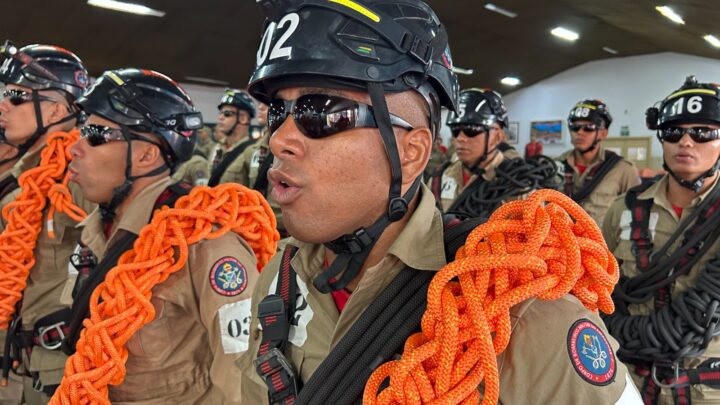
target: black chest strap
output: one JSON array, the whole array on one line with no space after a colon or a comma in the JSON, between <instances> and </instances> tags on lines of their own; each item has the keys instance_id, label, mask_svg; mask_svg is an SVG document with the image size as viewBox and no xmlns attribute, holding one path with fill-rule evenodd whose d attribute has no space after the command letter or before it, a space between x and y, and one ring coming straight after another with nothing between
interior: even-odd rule
<instances>
[{"instance_id":1,"label":"black chest strap","mask_svg":"<svg viewBox=\"0 0 720 405\"><path fill-rule=\"evenodd\" d=\"M565 168L565 183L564 190L565 194L571 197L575 202L580 203L588 197L602 181L604 177L623 159L613 151L605 150L605 160L600 164L592 168L583 185L577 192L573 192L574 188L574 170L567 160L563 161Z\"/></svg>"},{"instance_id":2,"label":"black chest strap","mask_svg":"<svg viewBox=\"0 0 720 405\"><path fill-rule=\"evenodd\" d=\"M262 327L262 338L255 362L256 371L265 383L268 390L269 404L277 404L290 405L294 404L301 385L301 381L292 364L285 356L288 343L290 326L293 322L296 304L297 287L296 272L292 267L291 261L298 249L294 246L288 245L283 253L275 291L277 293L266 296L258 305L258 316L259 322Z\"/></svg>"},{"instance_id":3,"label":"black chest strap","mask_svg":"<svg viewBox=\"0 0 720 405\"><path fill-rule=\"evenodd\" d=\"M9 175L0 181L0 199L4 198L5 196L9 194L13 191L19 188L19 184L15 176Z\"/></svg>"},{"instance_id":4,"label":"black chest strap","mask_svg":"<svg viewBox=\"0 0 720 405\"><path fill-rule=\"evenodd\" d=\"M219 164L212 169L211 176L208 182L208 186L213 187L218 185L222 176L225 172L231 163L235 161L246 148L255 142L251 137L240 144L231 151L223 156Z\"/></svg>"}]
</instances>

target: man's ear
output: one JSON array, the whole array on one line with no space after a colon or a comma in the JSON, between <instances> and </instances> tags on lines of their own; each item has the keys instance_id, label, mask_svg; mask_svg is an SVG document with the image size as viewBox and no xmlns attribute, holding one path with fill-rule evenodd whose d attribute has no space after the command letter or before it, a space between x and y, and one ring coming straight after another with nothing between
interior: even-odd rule
<instances>
[{"instance_id":1,"label":"man's ear","mask_svg":"<svg viewBox=\"0 0 720 405\"><path fill-rule=\"evenodd\" d=\"M433 143L433 139L431 131L427 128L416 128L406 133L396 137L397 142L403 178L403 188L409 187L418 176L422 175L428 163Z\"/></svg>"}]
</instances>

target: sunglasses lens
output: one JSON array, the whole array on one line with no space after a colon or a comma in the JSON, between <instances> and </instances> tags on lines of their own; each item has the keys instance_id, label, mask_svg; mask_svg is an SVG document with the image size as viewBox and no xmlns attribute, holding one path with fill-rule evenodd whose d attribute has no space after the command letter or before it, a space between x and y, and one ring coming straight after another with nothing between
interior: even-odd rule
<instances>
[{"instance_id":1,"label":"sunglasses lens","mask_svg":"<svg viewBox=\"0 0 720 405\"><path fill-rule=\"evenodd\" d=\"M675 143L679 142L682 137L683 137L684 133L683 129L679 128L668 128L661 131L661 137L663 141L671 143Z\"/></svg>"},{"instance_id":2,"label":"sunglasses lens","mask_svg":"<svg viewBox=\"0 0 720 405\"><path fill-rule=\"evenodd\" d=\"M280 99L270 101L268 105L268 112L267 116L268 126L269 131L272 135L283 123L287 116L285 112L285 101Z\"/></svg>"},{"instance_id":3,"label":"sunglasses lens","mask_svg":"<svg viewBox=\"0 0 720 405\"><path fill-rule=\"evenodd\" d=\"M338 97L321 95L308 95L300 97L296 102L293 112L293 117L296 123L306 136L315 139L323 138L329 136L354 128L357 120L358 104L354 101Z\"/></svg>"},{"instance_id":4,"label":"sunglasses lens","mask_svg":"<svg viewBox=\"0 0 720 405\"><path fill-rule=\"evenodd\" d=\"M668 128L661 130L661 137L663 141L671 143L676 143L681 140L685 133L689 134L692 140L697 143L704 143L719 139L720 139L720 130L703 127L689 128L683 128L675 127L673 128Z\"/></svg>"},{"instance_id":5,"label":"sunglasses lens","mask_svg":"<svg viewBox=\"0 0 720 405\"><path fill-rule=\"evenodd\" d=\"M28 93L18 90L5 90L3 93L3 98L7 99L13 106L17 106L29 101Z\"/></svg>"},{"instance_id":6,"label":"sunglasses lens","mask_svg":"<svg viewBox=\"0 0 720 405\"><path fill-rule=\"evenodd\" d=\"M458 137L461 132L467 137L472 138L484 133L486 133L490 130L488 128L482 125L459 125L452 128L454 138L455 137Z\"/></svg>"}]
</instances>

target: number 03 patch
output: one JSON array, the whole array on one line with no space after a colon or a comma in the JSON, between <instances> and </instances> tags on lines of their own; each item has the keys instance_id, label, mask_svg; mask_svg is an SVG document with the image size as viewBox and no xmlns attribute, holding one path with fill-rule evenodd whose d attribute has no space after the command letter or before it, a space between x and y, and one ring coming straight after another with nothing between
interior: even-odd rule
<instances>
[{"instance_id":1,"label":"number 03 patch","mask_svg":"<svg viewBox=\"0 0 720 405\"><path fill-rule=\"evenodd\" d=\"M247 272L244 266L234 257L224 257L215 262L210 271L209 277L210 283L214 291L224 296L235 296L243 292L247 285Z\"/></svg>"},{"instance_id":2,"label":"number 03 patch","mask_svg":"<svg viewBox=\"0 0 720 405\"><path fill-rule=\"evenodd\" d=\"M580 319L571 326L568 333L567 342L567 347L570 358L577 373L585 380L591 384L599 386L608 385L614 381L616 370L616 361L615 356L609 343L603 332L591 321L587 319Z\"/></svg>"}]
</instances>

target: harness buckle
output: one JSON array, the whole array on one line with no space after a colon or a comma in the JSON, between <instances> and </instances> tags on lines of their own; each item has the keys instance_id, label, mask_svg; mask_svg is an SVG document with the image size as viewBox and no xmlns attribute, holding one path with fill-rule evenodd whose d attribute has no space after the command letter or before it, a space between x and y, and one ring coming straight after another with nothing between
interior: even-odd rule
<instances>
[{"instance_id":1,"label":"harness buckle","mask_svg":"<svg viewBox=\"0 0 720 405\"><path fill-rule=\"evenodd\" d=\"M66 337L62 329L65 324L64 320L56 323L46 327L38 327L38 344L42 347L48 350L54 350L59 349L61 345L63 340ZM45 338L47 334L52 331L56 331L59 338L53 343L46 343ZM50 337L48 335L48 341L50 341Z\"/></svg>"},{"instance_id":2,"label":"harness buckle","mask_svg":"<svg viewBox=\"0 0 720 405\"><path fill-rule=\"evenodd\" d=\"M32 387L33 391L40 393L44 391L44 386L41 381L38 373L34 373L32 377Z\"/></svg>"},{"instance_id":3,"label":"harness buckle","mask_svg":"<svg viewBox=\"0 0 720 405\"><path fill-rule=\"evenodd\" d=\"M290 397L296 397L298 392L297 381L297 377L292 365L278 348L272 348L265 354L257 358L254 363L257 372L267 386L270 404L281 404L286 399Z\"/></svg>"},{"instance_id":4,"label":"harness buckle","mask_svg":"<svg viewBox=\"0 0 720 405\"><path fill-rule=\"evenodd\" d=\"M651 377L654 383L661 388L672 389L679 385L678 381L679 377L679 366L678 362L673 362L672 367L674 376L673 381L669 384L665 384L660 381L657 377L657 366L654 361L651 370Z\"/></svg>"}]
</instances>

